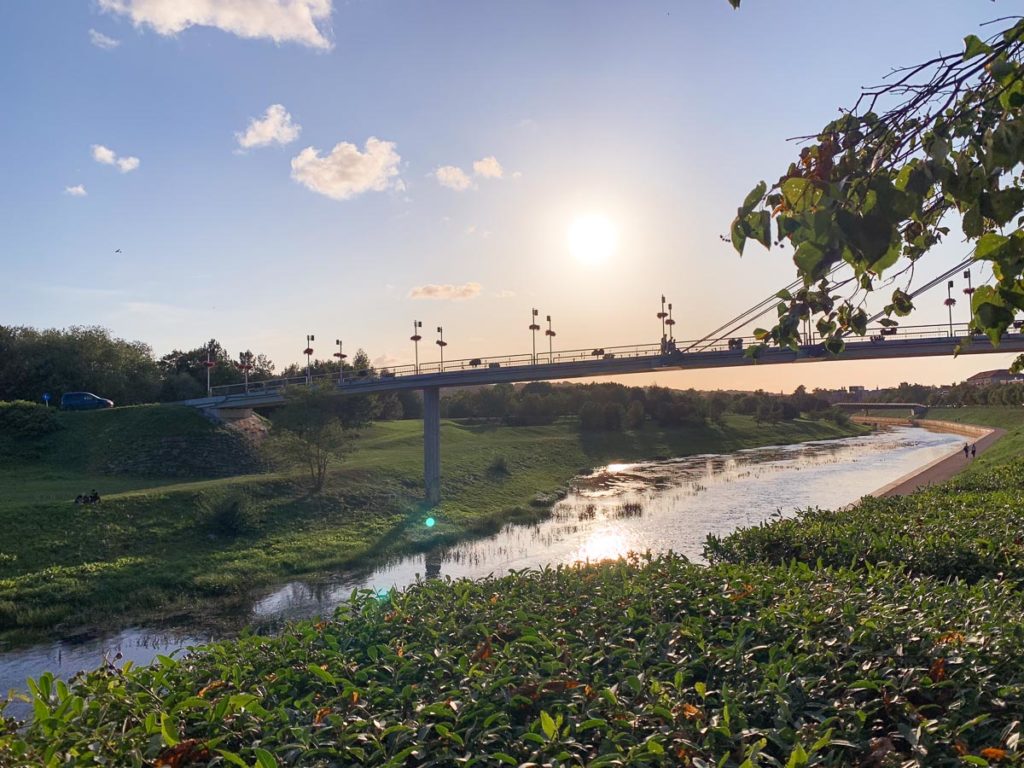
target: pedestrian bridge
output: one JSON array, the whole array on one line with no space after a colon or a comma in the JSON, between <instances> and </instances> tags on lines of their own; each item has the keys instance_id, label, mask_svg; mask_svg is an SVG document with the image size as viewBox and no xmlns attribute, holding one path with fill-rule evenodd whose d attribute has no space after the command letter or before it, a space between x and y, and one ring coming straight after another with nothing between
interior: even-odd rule
<instances>
[{"instance_id":1,"label":"pedestrian bridge","mask_svg":"<svg viewBox=\"0 0 1024 768\"><path fill-rule=\"evenodd\" d=\"M775 364L949 356L959 347L959 354L1024 353L1024 333L1007 334L996 348L985 335L970 333L966 325L947 324L918 326L871 329L863 339L848 340L841 356L832 355L821 344L807 343L795 349L764 347L755 357L745 351L757 341L749 336L710 341L669 341L662 343L474 358L372 370L346 371L342 374L267 380L212 388L210 396L184 401L185 405L229 415L233 411L280 406L290 388L320 384L333 387L339 395L380 393L422 389L424 413L424 470L427 502L434 505L440 500L440 420L439 393L441 388L614 376L675 370L695 370ZM861 410L866 404L848 404ZM894 404L871 404L890 408Z\"/></svg>"}]
</instances>

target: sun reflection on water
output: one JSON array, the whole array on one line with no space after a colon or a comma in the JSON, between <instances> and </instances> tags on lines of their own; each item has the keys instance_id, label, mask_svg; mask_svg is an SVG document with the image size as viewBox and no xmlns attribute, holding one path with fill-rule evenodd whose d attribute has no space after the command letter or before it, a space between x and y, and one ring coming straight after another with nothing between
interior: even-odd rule
<instances>
[{"instance_id":1,"label":"sun reflection on water","mask_svg":"<svg viewBox=\"0 0 1024 768\"><path fill-rule=\"evenodd\" d=\"M575 562L594 562L622 558L629 552L629 548L623 535L608 528L603 528L592 533L576 552Z\"/></svg>"}]
</instances>

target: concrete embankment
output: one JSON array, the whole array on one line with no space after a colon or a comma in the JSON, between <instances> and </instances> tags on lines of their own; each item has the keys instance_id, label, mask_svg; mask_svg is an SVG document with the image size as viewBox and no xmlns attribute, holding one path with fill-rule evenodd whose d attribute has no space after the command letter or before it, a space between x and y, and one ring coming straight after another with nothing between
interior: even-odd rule
<instances>
[{"instance_id":1,"label":"concrete embankment","mask_svg":"<svg viewBox=\"0 0 1024 768\"><path fill-rule=\"evenodd\" d=\"M955 450L875 491L870 495L882 498L909 494L926 487L943 482L953 477L969 465L971 458L965 457L962 446L958 446ZM887 417L854 416L850 419L860 424L882 426L916 426L932 430L963 435L966 443L973 445L979 455L1005 434L1005 430L1001 429L936 420Z\"/></svg>"}]
</instances>

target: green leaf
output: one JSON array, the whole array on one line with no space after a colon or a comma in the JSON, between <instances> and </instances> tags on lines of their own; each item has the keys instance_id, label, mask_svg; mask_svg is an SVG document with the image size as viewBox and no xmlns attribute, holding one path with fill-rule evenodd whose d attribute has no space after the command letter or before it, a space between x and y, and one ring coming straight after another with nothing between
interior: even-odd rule
<instances>
[{"instance_id":1,"label":"green leaf","mask_svg":"<svg viewBox=\"0 0 1024 768\"><path fill-rule=\"evenodd\" d=\"M557 728L554 721L546 711L542 710L540 714L540 718L541 728L545 736L550 740L554 739L557 732Z\"/></svg>"},{"instance_id":2,"label":"green leaf","mask_svg":"<svg viewBox=\"0 0 1024 768\"><path fill-rule=\"evenodd\" d=\"M802 768L808 764L809 756L801 745L798 742L794 747L786 764L786 768Z\"/></svg>"},{"instance_id":3,"label":"green leaf","mask_svg":"<svg viewBox=\"0 0 1024 768\"><path fill-rule=\"evenodd\" d=\"M825 254L817 245L809 242L804 242L799 246L794 254L793 259L801 275L805 278L815 279L819 274L824 260Z\"/></svg>"},{"instance_id":4,"label":"green leaf","mask_svg":"<svg viewBox=\"0 0 1024 768\"><path fill-rule=\"evenodd\" d=\"M161 733L166 746L172 747L178 744L177 729L177 724L173 722L170 716L163 711L160 716L161 728Z\"/></svg>"},{"instance_id":5,"label":"green leaf","mask_svg":"<svg viewBox=\"0 0 1024 768\"><path fill-rule=\"evenodd\" d=\"M254 768L278 768L278 762L272 753L262 748L257 747L253 749L257 757L257 761Z\"/></svg>"},{"instance_id":6,"label":"green leaf","mask_svg":"<svg viewBox=\"0 0 1024 768\"><path fill-rule=\"evenodd\" d=\"M805 178L795 177L786 180L780 187L788 207L792 210L798 212L806 211L819 203L823 196L822 190L816 188L812 182Z\"/></svg>"},{"instance_id":7,"label":"green leaf","mask_svg":"<svg viewBox=\"0 0 1024 768\"><path fill-rule=\"evenodd\" d=\"M758 212L751 213L747 215L745 220L746 228L750 235L759 242L766 248L771 248L771 217L768 211L763 210Z\"/></svg>"},{"instance_id":8,"label":"green leaf","mask_svg":"<svg viewBox=\"0 0 1024 768\"><path fill-rule=\"evenodd\" d=\"M240 768L249 768L248 764L237 754L228 750L216 749L217 753L226 761L234 765L240 766Z\"/></svg>"},{"instance_id":9,"label":"green leaf","mask_svg":"<svg viewBox=\"0 0 1024 768\"><path fill-rule=\"evenodd\" d=\"M497 752L489 755L489 757L494 759L504 764L516 766L520 762L508 754L501 752Z\"/></svg>"},{"instance_id":10,"label":"green leaf","mask_svg":"<svg viewBox=\"0 0 1024 768\"><path fill-rule=\"evenodd\" d=\"M971 34L964 38L965 49L963 58L964 62L977 56L987 54L991 52L992 48L975 35Z\"/></svg>"},{"instance_id":11,"label":"green leaf","mask_svg":"<svg viewBox=\"0 0 1024 768\"><path fill-rule=\"evenodd\" d=\"M732 244L737 252L742 256L747 237L745 227L745 223L741 217L737 216L732 223L730 231L730 236Z\"/></svg>"},{"instance_id":12,"label":"green leaf","mask_svg":"<svg viewBox=\"0 0 1024 768\"><path fill-rule=\"evenodd\" d=\"M745 216L751 212L760 202L763 198L767 189L766 183L761 181L749 192L744 201L739 213L741 216Z\"/></svg>"},{"instance_id":13,"label":"green leaf","mask_svg":"<svg viewBox=\"0 0 1024 768\"><path fill-rule=\"evenodd\" d=\"M318 665L311 663L307 665L307 670L322 680L332 685L336 685L337 679L329 672L323 669Z\"/></svg>"}]
</instances>

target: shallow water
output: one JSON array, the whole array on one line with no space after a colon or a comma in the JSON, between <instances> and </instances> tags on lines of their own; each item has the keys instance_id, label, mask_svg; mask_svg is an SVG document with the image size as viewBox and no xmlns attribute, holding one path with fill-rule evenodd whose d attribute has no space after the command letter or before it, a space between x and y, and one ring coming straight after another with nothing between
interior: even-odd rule
<instances>
[{"instance_id":1,"label":"shallow water","mask_svg":"<svg viewBox=\"0 0 1024 768\"><path fill-rule=\"evenodd\" d=\"M553 508L551 517L537 525L509 525L492 536L423 554L400 558L322 579L293 581L254 596L247 609L217 617L217 630L196 626L161 628L129 628L95 637L69 638L0 655L0 692L25 688L25 679L50 671L65 678L120 654L138 664L231 632L223 628L253 626L258 630L272 631L286 620L328 614L355 589L368 588L380 591L404 587L423 577L481 577L517 569L614 558L631 551L674 551L700 562L703 542L709 533L723 535L739 527L755 525L777 514L788 516L806 507L841 508L957 448L963 443L960 436L903 427L879 433L839 440L751 449L725 455L700 455L668 460L609 465L575 480L570 494ZM25 708L11 711L23 717Z\"/></svg>"}]
</instances>

